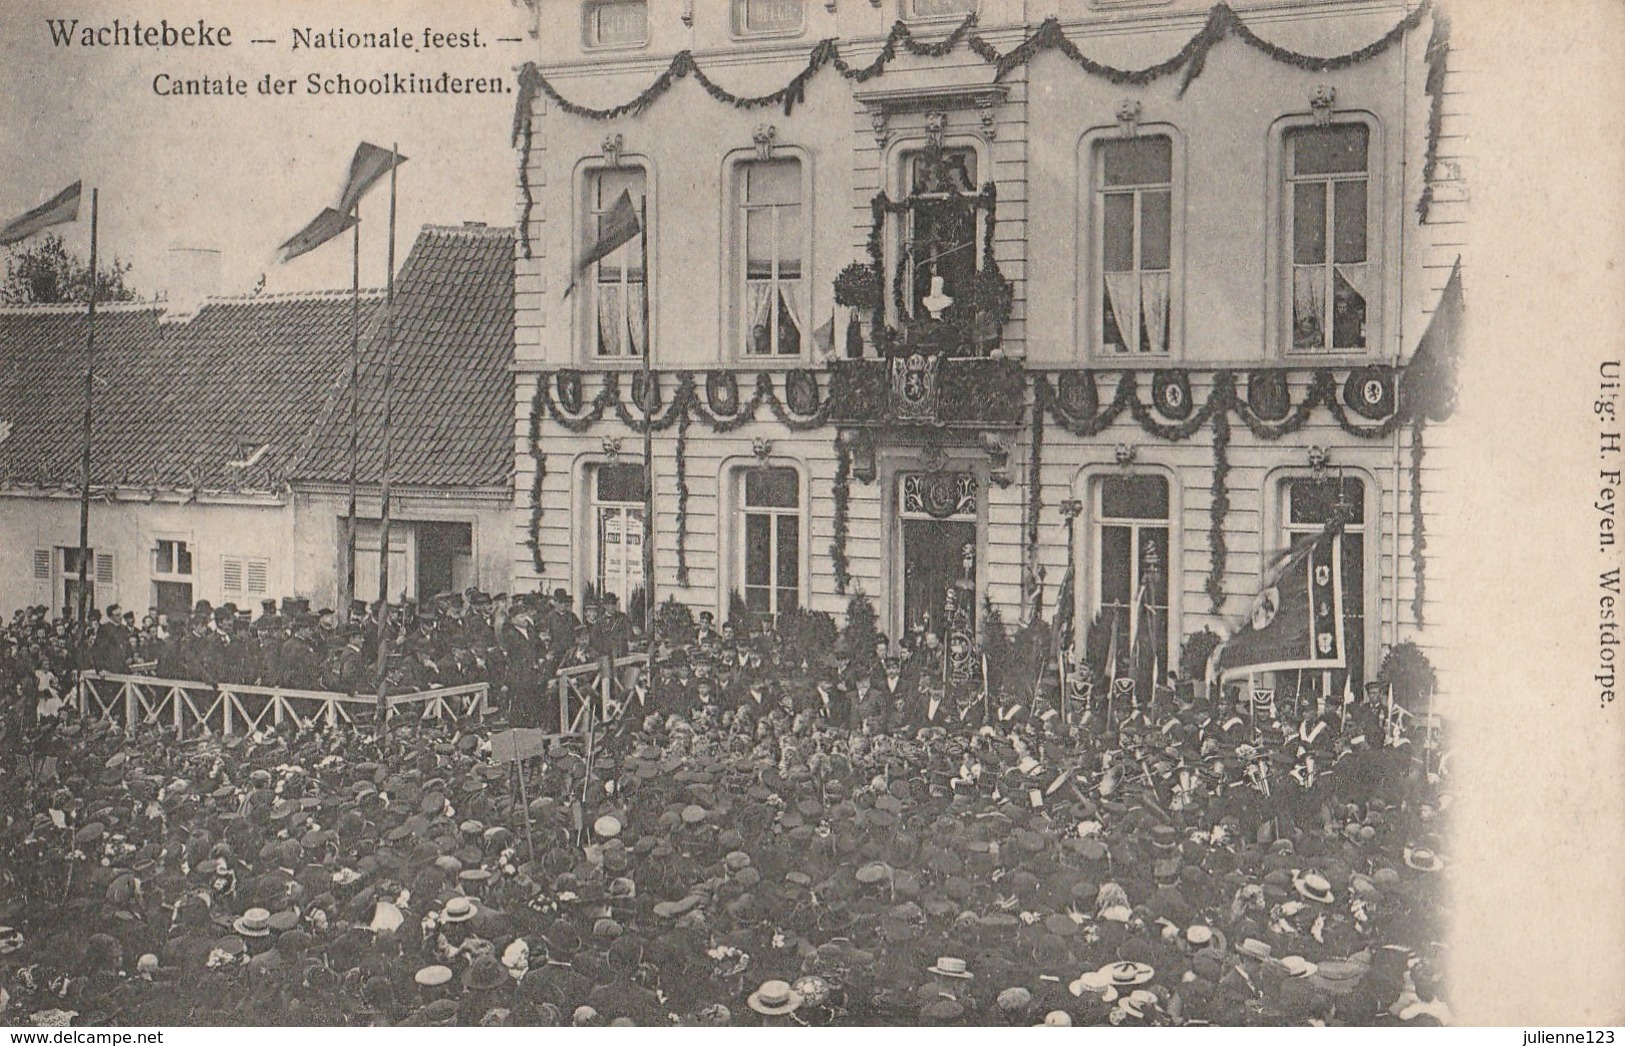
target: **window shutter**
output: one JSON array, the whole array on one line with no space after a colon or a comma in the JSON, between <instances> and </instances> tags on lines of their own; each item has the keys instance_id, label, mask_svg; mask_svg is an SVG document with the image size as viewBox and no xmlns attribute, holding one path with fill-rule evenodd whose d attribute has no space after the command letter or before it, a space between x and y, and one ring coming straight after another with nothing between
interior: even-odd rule
<instances>
[{"instance_id":1,"label":"window shutter","mask_svg":"<svg viewBox=\"0 0 1625 1046\"><path fill-rule=\"evenodd\" d=\"M246 565L246 590L249 595L263 595L267 590L268 563L264 560L247 560Z\"/></svg>"},{"instance_id":2,"label":"window shutter","mask_svg":"<svg viewBox=\"0 0 1625 1046\"><path fill-rule=\"evenodd\" d=\"M48 581L51 577L51 551L47 549L35 549L33 553L33 579Z\"/></svg>"},{"instance_id":3,"label":"window shutter","mask_svg":"<svg viewBox=\"0 0 1625 1046\"><path fill-rule=\"evenodd\" d=\"M110 553L95 553L95 580L98 585L111 585L115 583L116 573L114 563L114 555Z\"/></svg>"},{"instance_id":4,"label":"window shutter","mask_svg":"<svg viewBox=\"0 0 1625 1046\"><path fill-rule=\"evenodd\" d=\"M222 590L228 594L237 594L243 592L244 576L243 562L240 558L229 557L222 557Z\"/></svg>"}]
</instances>

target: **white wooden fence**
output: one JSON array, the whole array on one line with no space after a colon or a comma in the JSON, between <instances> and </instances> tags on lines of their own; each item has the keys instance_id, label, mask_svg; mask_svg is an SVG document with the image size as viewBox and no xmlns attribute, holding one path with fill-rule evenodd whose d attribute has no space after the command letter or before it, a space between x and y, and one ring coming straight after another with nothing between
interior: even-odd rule
<instances>
[{"instance_id":1,"label":"white wooden fence","mask_svg":"<svg viewBox=\"0 0 1625 1046\"><path fill-rule=\"evenodd\" d=\"M559 670L556 675L560 734L565 735L582 735L591 721L602 722L618 718L624 708L627 696L639 675L647 670L648 658L647 653L635 653L611 661L607 659Z\"/></svg>"},{"instance_id":2,"label":"white wooden fence","mask_svg":"<svg viewBox=\"0 0 1625 1046\"><path fill-rule=\"evenodd\" d=\"M354 722L357 710L370 720L377 704L374 696L233 684L216 684L109 673L86 673L81 676L74 696L81 716L121 722L128 733L144 725L172 726L179 737L192 733L249 733L292 723L305 728L322 722L330 726ZM488 682L388 696L386 716L413 715L423 719L475 716L481 718L490 710Z\"/></svg>"}]
</instances>

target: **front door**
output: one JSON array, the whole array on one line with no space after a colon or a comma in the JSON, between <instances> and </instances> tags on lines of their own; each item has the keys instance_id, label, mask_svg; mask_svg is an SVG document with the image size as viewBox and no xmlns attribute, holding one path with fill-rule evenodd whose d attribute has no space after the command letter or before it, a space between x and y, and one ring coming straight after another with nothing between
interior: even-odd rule
<instances>
[{"instance_id":1,"label":"front door","mask_svg":"<svg viewBox=\"0 0 1625 1046\"><path fill-rule=\"evenodd\" d=\"M899 535L901 546L902 631L914 634L927 631L937 634L946 646L952 632L960 631L971 637L975 636L978 584L978 481L973 474L941 470L932 472L904 473L899 478Z\"/></svg>"}]
</instances>

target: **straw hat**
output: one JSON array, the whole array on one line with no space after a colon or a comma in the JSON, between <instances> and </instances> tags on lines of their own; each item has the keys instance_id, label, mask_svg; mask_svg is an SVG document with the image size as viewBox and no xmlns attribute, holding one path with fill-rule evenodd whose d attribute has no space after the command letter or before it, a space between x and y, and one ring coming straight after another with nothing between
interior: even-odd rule
<instances>
[{"instance_id":1,"label":"straw hat","mask_svg":"<svg viewBox=\"0 0 1625 1046\"><path fill-rule=\"evenodd\" d=\"M271 914L267 909L255 907L249 909L231 923L233 930L240 935L248 937L266 937L271 933L270 924Z\"/></svg>"},{"instance_id":2,"label":"straw hat","mask_svg":"<svg viewBox=\"0 0 1625 1046\"><path fill-rule=\"evenodd\" d=\"M1406 848L1403 855L1405 864L1412 869L1430 873L1439 872L1444 866L1444 861L1433 850L1422 848Z\"/></svg>"},{"instance_id":3,"label":"straw hat","mask_svg":"<svg viewBox=\"0 0 1625 1046\"><path fill-rule=\"evenodd\" d=\"M478 906L473 898L461 896L454 896L447 901L441 913L441 921L448 923L464 922L474 918L478 910Z\"/></svg>"},{"instance_id":4,"label":"straw hat","mask_svg":"<svg viewBox=\"0 0 1625 1046\"><path fill-rule=\"evenodd\" d=\"M1294 880L1294 887L1299 895L1313 901L1324 904L1333 903L1334 897L1330 881L1324 876L1316 872L1309 872Z\"/></svg>"},{"instance_id":5,"label":"straw hat","mask_svg":"<svg viewBox=\"0 0 1625 1046\"><path fill-rule=\"evenodd\" d=\"M802 995L787 982L780 980L768 980L747 998L747 1004L756 1012L766 1015L781 1015L790 1013L799 1007L803 1000Z\"/></svg>"},{"instance_id":6,"label":"straw hat","mask_svg":"<svg viewBox=\"0 0 1625 1046\"><path fill-rule=\"evenodd\" d=\"M1141 984L1151 980L1155 975L1154 968L1145 963L1126 960L1108 964L1102 967L1097 972L1105 976L1111 985L1118 987Z\"/></svg>"},{"instance_id":7,"label":"straw hat","mask_svg":"<svg viewBox=\"0 0 1625 1046\"><path fill-rule=\"evenodd\" d=\"M938 975L959 979L972 979L975 975L968 970L965 960L954 957L944 956L938 958L935 965L928 967L929 971Z\"/></svg>"},{"instance_id":8,"label":"straw hat","mask_svg":"<svg viewBox=\"0 0 1625 1046\"><path fill-rule=\"evenodd\" d=\"M1066 1011L1060 1010L1053 1010L1048 1013L1040 1026L1051 1027L1065 1027L1072 1026L1072 1021L1070 1016Z\"/></svg>"}]
</instances>

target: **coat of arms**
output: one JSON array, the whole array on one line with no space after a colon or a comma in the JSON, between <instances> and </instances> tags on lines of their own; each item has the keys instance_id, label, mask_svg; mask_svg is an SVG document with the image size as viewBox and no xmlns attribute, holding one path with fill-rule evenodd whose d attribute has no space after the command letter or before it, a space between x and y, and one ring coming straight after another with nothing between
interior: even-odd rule
<instances>
[{"instance_id":1,"label":"coat of arms","mask_svg":"<svg viewBox=\"0 0 1625 1046\"><path fill-rule=\"evenodd\" d=\"M895 357L890 360L892 416L900 421L933 422L937 420L939 397L938 374L942 357L916 352L905 357Z\"/></svg>"}]
</instances>

